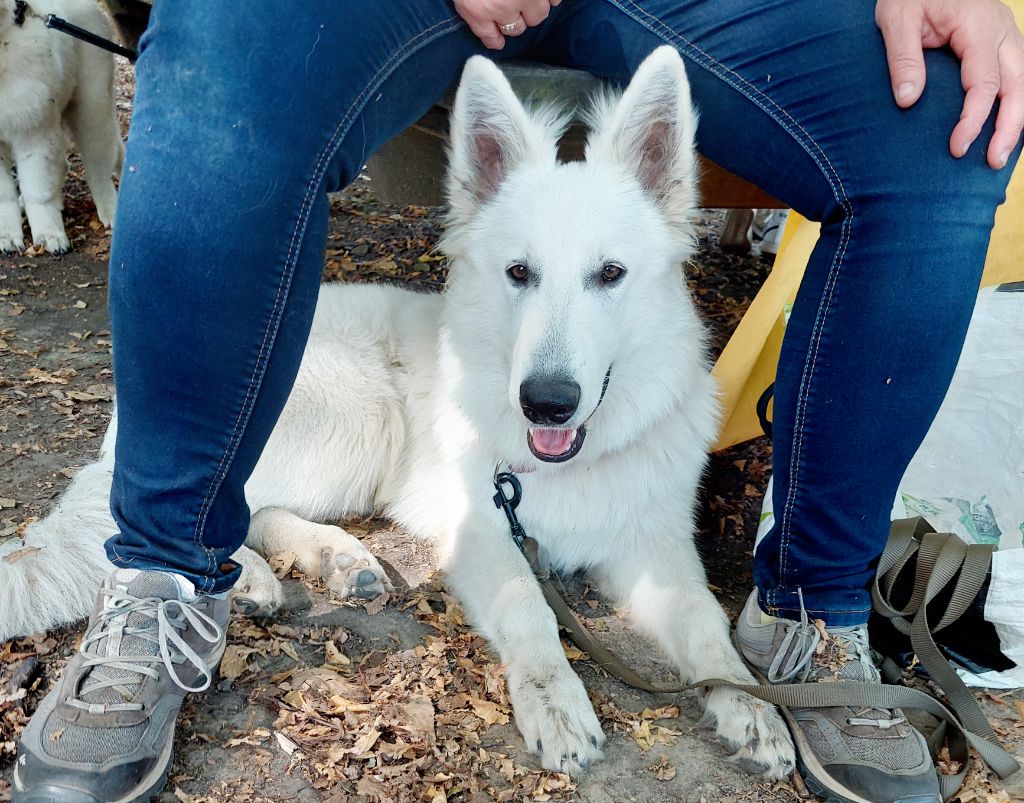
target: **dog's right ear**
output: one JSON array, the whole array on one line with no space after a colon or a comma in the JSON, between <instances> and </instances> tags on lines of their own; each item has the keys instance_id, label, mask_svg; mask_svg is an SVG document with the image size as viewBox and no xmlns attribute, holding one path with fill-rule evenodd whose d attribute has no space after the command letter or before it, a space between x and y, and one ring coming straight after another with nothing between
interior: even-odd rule
<instances>
[{"instance_id":1,"label":"dog's right ear","mask_svg":"<svg viewBox=\"0 0 1024 803\"><path fill-rule=\"evenodd\" d=\"M451 210L451 222L456 224L467 221L479 206L486 202L515 168L529 161L555 161L557 133L549 130L552 126L533 120L515 94L504 74L494 63L481 56L474 56L467 61L458 89L451 117L448 180L448 197Z\"/></svg>"}]
</instances>

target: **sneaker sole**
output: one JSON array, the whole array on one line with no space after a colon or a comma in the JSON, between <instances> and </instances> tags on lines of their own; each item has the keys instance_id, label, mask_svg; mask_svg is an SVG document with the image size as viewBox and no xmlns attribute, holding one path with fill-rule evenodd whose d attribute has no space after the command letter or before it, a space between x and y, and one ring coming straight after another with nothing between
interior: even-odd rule
<instances>
[{"instance_id":1,"label":"sneaker sole","mask_svg":"<svg viewBox=\"0 0 1024 803\"><path fill-rule=\"evenodd\" d=\"M160 794L166 786L173 760L173 738L162 755L161 760L141 782L126 796L113 801L102 800L80 790L48 786L38 787L27 792L23 792L16 765L13 778L15 792L11 803L46 803L50 801L56 803L148 803L154 797Z\"/></svg>"}]
</instances>

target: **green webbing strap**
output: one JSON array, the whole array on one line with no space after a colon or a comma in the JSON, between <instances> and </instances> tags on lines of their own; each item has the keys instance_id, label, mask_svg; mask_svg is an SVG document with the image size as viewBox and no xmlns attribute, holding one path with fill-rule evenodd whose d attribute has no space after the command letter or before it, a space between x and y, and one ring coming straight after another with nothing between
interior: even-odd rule
<instances>
[{"instance_id":1,"label":"green webbing strap","mask_svg":"<svg viewBox=\"0 0 1024 803\"><path fill-rule=\"evenodd\" d=\"M944 693L963 728L973 737L971 743L1002 779L1021 768L1017 761L996 744L997 738L974 695L966 686L935 644L933 635L960 617L978 595L989 572L995 546L982 544L967 544L953 534L936 532L923 518L894 521L890 538L880 560L872 590L873 603L877 611L888 618L897 629L910 636L912 646L921 664ZM898 609L891 603L891 593L897 576L916 553L917 559L913 592L905 608ZM928 622L928 606L946 587L954 577L958 577L947 608L934 628ZM951 753L951 757L958 761L967 761Z\"/></svg>"}]
</instances>

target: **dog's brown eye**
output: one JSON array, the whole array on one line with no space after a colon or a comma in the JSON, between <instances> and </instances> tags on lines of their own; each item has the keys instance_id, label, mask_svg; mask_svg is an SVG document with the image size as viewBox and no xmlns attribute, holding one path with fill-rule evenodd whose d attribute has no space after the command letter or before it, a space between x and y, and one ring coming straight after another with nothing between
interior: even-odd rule
<instances>
[{"instance_id":1,"label":"dog's brown eye","mask_svg":"<svg viewBox=\"0 0 1024 803\"><path fill-rule=\"evenodd\" d=\"M625 273L625 269L619 265L613 264L608 264L603 269L600 276L603 284L612 284L618 281Z\"/></svg>"},{"instance_id":2,"label":"dog's brown eye","mask_svg":"<svg viewBox=\"0 0 1024 803\"><path fill-rule=\"evenodd\" d=\"M511 278L513 282L520 284L525 283L529 277L529 271L527 267L520 263L515 263L506 270L507 275Z\"/></svg>"}]
</instances>

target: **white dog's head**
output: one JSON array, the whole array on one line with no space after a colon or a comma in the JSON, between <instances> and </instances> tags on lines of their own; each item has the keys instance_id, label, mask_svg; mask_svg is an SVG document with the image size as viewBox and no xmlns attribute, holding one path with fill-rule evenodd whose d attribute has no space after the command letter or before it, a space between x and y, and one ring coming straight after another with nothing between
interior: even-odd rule
<instances>
[{"instance_id":1,"label":"white dog's head","mask_svg":"<svg viewBox=\"0 0 1024 803\"><path fill-rule=\"evenodd\" d=\"M591 128L585 162L557 163L556 146L567 119L547 109L528 113L499 69L488 60L476 56L466 64L452 114L449 177L450 217L442 248L453 258L442 338L448 370L455 373L459 405L479 432L512 464L558 463L622 448L686 398L688 385L705 372L702 332L686 291L680 267L693 250L690 214L695 203L694 115L682 62L676 50L663 46L644 60L623 96L599 98L589 116Z\"/></svg>"}]
</instances>

